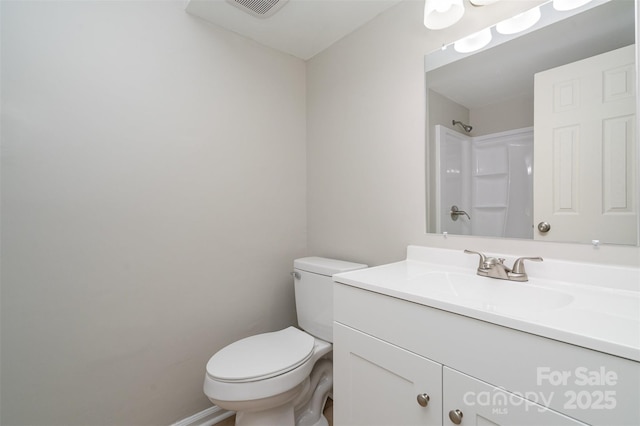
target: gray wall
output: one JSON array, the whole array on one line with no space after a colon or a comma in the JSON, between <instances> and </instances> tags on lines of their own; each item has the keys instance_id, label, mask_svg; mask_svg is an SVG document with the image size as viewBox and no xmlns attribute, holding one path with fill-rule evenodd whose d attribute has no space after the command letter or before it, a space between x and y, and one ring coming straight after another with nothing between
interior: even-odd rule
<instances>
[{"instance_id":1,"label":"gray wall","mask_svg":"<svg viewBox=\"0 0 640 426\"><path fill-rule=\"evenodd\" d=\"M2 1L2 390L1 425L158 425L171 423L212 405L201 391L206 361L216 350L241 337L295 323L291 270L293 258L306 254L305 171L305 63L214 27L186 14L180 1L36 2Z\"/></svg>"}]
</instances>

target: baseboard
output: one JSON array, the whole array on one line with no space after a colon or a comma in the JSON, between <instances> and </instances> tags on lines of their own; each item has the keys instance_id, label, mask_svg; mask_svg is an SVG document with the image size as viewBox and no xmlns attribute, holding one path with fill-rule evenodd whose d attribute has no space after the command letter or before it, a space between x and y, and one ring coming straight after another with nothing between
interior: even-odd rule
<instances>
[{"instance_id":1,"label":"baseboard","mask_svg":"<svg viewBox=\"0 0 640 426\"><path fill-rule=\"evenodd\" d=\"M215 405L175 423L170 426L211 426L223 421L229 417L233 416L236 412L225 410Z\"/></svg>"}]
</instances>

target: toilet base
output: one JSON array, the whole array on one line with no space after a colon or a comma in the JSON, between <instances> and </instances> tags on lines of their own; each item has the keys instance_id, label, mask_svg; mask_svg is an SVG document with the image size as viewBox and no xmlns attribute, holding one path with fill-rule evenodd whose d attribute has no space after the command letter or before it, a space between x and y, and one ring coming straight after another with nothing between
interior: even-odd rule
<instances>
[{"instance_id":1,"label":"toilet base","mask_svg":"<svg viewBox=\"0 0 640 426\"><path fill-rule=\"evenodd\" d=\"M236 411L235 426L295 426L294 404L296 399L304 389L304 382L294 388L280 394L258 400L246 401L222 401L209 398L211 401L222 408L232 411Z\"/></svg>"},{"instance_id":2,"label":"toilet base","mask_svg":"<svg viewBox=\"0 0 640 426\"><path fill-rule=\"evenodd\" d=\"M294 411L292 402L271 409L260 411L250 411L238 412L236 415L235 426L272 426L295 425Z\"/></svg>"},{"instance_id":3,"label":"toilet base","mask_svg":"<svg viewBox=\"0 0 640 426\"><path fill-rule=\"evenodd\" d=\"M296 409L295 410L295 426L328 426L328 422L323 413L327 400L329 394L333 387L333 370L332 361L328 359L321 359L316 364L307 383L307 387L295 402Z\"/></svg>"},{"instance_id":4,"label":"toilet base","mask_svg":"<svg viewBox=\"0 0 640 426\"><path fill-rule=\"evenodd\" d=\"M310 376L303 383L288 391L272 397L250 401L235 401L237 402L211 400L219 406L236 412L235 426L329 426L328 421L323 414L327 399L333 385L332 374L332 362L327 359L322 359L316 363Z\"/></svg>"},{"instance_id":5,"label":"toilet base","mask_svg":"<svg viewBox=\"0 0 640 426\"><path fill-rule=\"evenodd\" d=\"M294 412L292 404L287 404L286 406L282 406L275 409L256 412L241 412L236 414L235 426L293 426L296 424L294 416ZM329 426L329 422L324 415L321 414L317 422L308 426Z\"/></svg>"},{"instance_id":6,"label":"toilet base","mask_svg":"<svg viewBox=\"0 0 640 426\"><path fill-rule=\"evenodd\" d=\"M235 426L328 426L328 422L323 413L327 398L333 387L332 366L331 358L327 357L318 360L313 366L309 376L296 386L282 393L270 397L245 400L223 400L215 398L210 394L215 392L207 393L208 387L211 383L218 385L207 376L204 385L205 392L212 402L223 409L236 412ZM325 355L331 350L331 344L323 342L322 348L315 353L320 357Z\"/></svg>"},{"instance_id":7,"label":"toilet base","mask_svg":"<svg viewBox=\"0 0 640 426\"><path fill-rule=\"evenodd\" d=\"M326 419L324 415L321 415L317 422L309 426L329 426L328 420Z\"/></svg>"}]
</instances>

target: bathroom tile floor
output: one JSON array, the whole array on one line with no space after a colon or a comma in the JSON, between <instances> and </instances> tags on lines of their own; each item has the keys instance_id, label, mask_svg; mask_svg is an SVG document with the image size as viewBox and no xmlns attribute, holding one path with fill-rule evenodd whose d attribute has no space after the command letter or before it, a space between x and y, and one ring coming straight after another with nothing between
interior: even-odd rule
<instances>
[{"instance_id":1,"label":"bathroom tile floor","mask_svg":"<svg viewBox=\"0 0 640 426\"><path fill-rule=\"evenodd\" d=\"M329 426L333 426L333 402L330 397L327 401L324 411L324 414L328 421ZM222 422L217 424L217 426L234 426L235 420L235 415L226 419Z\"/></svg>"}]
</instances>

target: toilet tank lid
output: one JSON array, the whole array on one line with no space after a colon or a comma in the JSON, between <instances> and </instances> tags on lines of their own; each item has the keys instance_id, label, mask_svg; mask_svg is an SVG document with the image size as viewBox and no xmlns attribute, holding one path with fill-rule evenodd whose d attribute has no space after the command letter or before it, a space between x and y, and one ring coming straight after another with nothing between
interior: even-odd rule
<instances>
[{"instance_id":1,"label":"toilet tank lid","mask_svg":"<svg viewBox=\"0 0 640 426\"><path fill-rule=\"evenodd\" d=\"M306 257L294 260L294 268L305 271L328 276L332 276L333 274L366 268L368 265L350 262L345 261L320 257Z\"/></svg>"}]
</instances>

